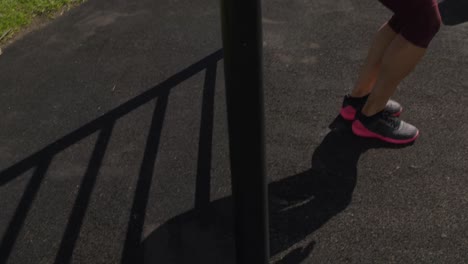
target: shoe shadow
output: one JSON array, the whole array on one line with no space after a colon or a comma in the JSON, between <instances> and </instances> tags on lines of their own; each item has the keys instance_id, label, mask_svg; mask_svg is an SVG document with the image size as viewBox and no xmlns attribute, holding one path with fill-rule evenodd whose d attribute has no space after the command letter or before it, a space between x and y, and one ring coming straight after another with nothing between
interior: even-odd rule
<instances>
[{"instance_id":1,"label":"shoe shadow","mask_svg":"<svg viewBox=\"0 0 468 264\"><path fill-rule=\"evenodd\" d=\"M273 263L294 264L312 258L311 253L317 241L312 241L308 237L334 216L341 212L350 204L357 179L357 164L362 153L372 148L400 148L406 146L397 146L374 140L360 138L352 134L349 122L337 117L332 124L333 128L325 137L319 146L313 151L311 168L301 173L268 184L269 198L270 224L270 249ZM144 255L145 263L204 263L208 264L229 263L235 263L235 254L233 234L232 196L212 201L204 211L192 210L169 220L154 231L142 242L139 254Z\"/></svg>"}]
</instances>

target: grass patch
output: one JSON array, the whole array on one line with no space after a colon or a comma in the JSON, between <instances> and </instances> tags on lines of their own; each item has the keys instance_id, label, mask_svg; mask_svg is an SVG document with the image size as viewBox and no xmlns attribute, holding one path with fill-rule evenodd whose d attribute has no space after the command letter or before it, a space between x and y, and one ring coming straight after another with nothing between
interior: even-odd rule
<instances>
[{"instance_id":1,"label":"grass patch","mask_svg":"<svg viewBox=\"0 0 468 264\"><path fill-rule=\"evenodd\" d=\"M35 17L39 16L52 18L55 13L63 7L70 6L84 2L86 0L0 0L0 38L0 42L3 42L17 32L31 23Z\"/></svg>"}]
</instances>

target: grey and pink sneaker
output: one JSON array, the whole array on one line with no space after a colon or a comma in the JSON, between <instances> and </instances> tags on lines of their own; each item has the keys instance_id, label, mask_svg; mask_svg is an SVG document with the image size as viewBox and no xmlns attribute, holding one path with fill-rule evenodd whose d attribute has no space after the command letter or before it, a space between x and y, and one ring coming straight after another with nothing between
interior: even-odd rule
<instances>
[{"instance_id":1,"label":"grey and pink sneaker","mask_svg":"<svg viewBox=\"0 0 468 264\"><path fill-rule=\"evenodd\" d=\"M356 119L352 124L352 130L355 135L367 138L375 138L393 144L407 144L411 143L417 139L419 135L419 130L414 126L399 119L399 118L392 115L386 111L382 111L372 116L368 117L360 112L357 113Z\"/></svg>"},{"instance_id":2,"label":"grey and pink sneaker","mask_svg":"<svg viewBox=\"0 0 468 264\"><path fill-rule=\"evenodd\" d=\"M340 114L345 120L352 121L355 119L356 113L361 111L365 104L369 96L369 95L362 97L356 98L349 95L345 95L342 106L340 112ZM385 111L394 116L400 116L402 111L402 107L397 101L389 100L384 110Z\"/></svg>"}]
</instances>

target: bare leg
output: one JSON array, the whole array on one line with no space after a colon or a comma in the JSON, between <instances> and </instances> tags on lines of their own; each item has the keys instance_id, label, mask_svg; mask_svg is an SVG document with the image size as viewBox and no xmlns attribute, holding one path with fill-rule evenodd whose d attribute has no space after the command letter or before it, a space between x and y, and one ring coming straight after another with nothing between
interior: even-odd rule
<instances>
[{"instance_id":1,"label":"bare leg","mask_svg":"<svg viewBox=\"0 0 468 264\"><path fill-rule=\"evenodd\" d=\"M382 61L384 54L389 45L390 45L397 35L388 24L384 24L379 30L374 38L371 46L368 53L365 63L362 67L357 81L353 90L351 94L352 97L362 97L369 94L371 92L379 74Z\"/></svg>"},{"instance_id":2,"label":"bare leg","mask_svg":"<svg viewBox=\"0 0 468 264\"><path fill-rule=\"evenodd\" d=\"M391 43L386 50L383 56L379 73L373 89L362 111L363 114L367 116L371 116L383 110L391 96L393 95L398 85L405 77L411 73L417 64L425 54L426 49L413 44L400 35L398 35Z\"/></svg>"}]
</instances>

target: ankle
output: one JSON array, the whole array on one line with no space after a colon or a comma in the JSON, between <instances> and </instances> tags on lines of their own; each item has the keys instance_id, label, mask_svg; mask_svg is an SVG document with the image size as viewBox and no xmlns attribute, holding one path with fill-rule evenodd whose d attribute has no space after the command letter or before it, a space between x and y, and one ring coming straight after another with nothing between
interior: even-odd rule
<instances>
[{"instance_id":1,"label":"ankle","mask_svg":"<svg viewBox=\"0 0 468 264\"><path fill-rule=\"evenodd\" d=\"M350 97L355 98L360 98L367 97L371 94L370 93L369 91L356 91L354 89L350 95Z\"/></svg>"},{"instance_id":2,"label":"ankle","mask_svg":"<svg viewBox=\"0 0 468 264\"><path fill-rule=\"evenodd\" d=\"M360 97L356 97L350 94L348 94L345 96L345 100L348 102L346 103L360 110L366 103L368 99L369 95L367 95Z\"/></svg>"},{"instance_id":3,"label":"ankle","mask_svg":"<svg viewBox=\"0 0 468 264\"><path fill-rule=\"evenodd\" d=\"M361 112L362 115L366 117L371 117L377 114L382 111L384 110L379 108L375 108L367 107L366 106L364 107L363 108Z\"/></svg>"},{"instance_id":4,"label":"ankle","mask_svg":"<svg viewBox=\"0 0 468 264\"><path fill-rule=\"evenodd\" d=\"M352 94L348 94L348 97L353 100L367 100L370 94L359 95L359 96Z\"/></svg>"}]
</instances>

